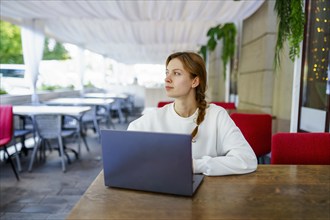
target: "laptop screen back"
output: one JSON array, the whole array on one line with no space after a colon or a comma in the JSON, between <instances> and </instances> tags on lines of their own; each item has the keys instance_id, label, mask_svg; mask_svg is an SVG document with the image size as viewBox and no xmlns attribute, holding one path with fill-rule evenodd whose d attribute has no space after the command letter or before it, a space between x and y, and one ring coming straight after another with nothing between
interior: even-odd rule
<instances>
[{"instance_id":1,"label":"laptop screen back","mask_svg":"<svg viewBox=\"0 0 330 220\"><path fill-rule=\"evenodd\" d=\"M191 135L146 132L107 130L101 130L101 137L104 169L105 185L109 186L147 191L184 195L188 196L193 194L193 188L192 181L193 177L191 145Z\"/></svg>"}]
</instances>

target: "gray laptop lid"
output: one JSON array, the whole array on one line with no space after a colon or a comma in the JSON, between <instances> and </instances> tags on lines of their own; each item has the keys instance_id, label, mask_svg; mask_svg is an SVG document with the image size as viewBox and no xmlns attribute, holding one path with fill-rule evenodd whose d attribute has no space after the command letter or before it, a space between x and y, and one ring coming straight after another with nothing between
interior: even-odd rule
<instances>
[{"instance_id":1,"label":"gray laptop lid","mask_svg":"<svg viewBox=\"0 0 330 220\"><path fill-rule=\"evenodd\" d=\"M101 130L101 140L103 159L104 177L106 186L140 190L181 195L191 196L194 192L202 180L203 175L193 175L191 145L191 136L189 135L148 132L108 130Z\"/></svg>"}]
</instances>

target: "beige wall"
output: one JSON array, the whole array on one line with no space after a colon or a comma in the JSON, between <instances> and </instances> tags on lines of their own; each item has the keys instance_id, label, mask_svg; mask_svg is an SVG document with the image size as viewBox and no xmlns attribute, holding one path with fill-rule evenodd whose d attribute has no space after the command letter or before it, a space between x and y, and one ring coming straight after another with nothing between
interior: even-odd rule
<instances>
[{"instance_id":1,"label":"beige wall","mask_svg":"<svg viewBox=\"0 0 330 220\"><path fill-rule=\"evenodd\" d=\"M277 119L276 124L277 122L277 131L288 132L290 131L290 125L291 107L292 99L293 77L293 62L289 59L288 54L288 49L289 48L285 47L282 54L281 59L281 67L277 69L275 73L275 77L273 97L273 115L276 115Z\"/></svg>"},{"instance_id":2,"label":"beige wall","mask_svg":"<svg viewBox=\"0 0 330 220\"><path fill-rule=\"evenodd\" d=\"M253 15L244 21L243 26L243 34L242 53L240 58L240 62L238 86L239 100L240 98L239 108L246 109L254 109L269 113L276 117L274 121L273 132L285 132L290 130L290 121L292 94L293 72L293 65L288 56L288 49L285 47L281 56L281 67L275 71L273 67L274 52L277 36L277 24L276 15L274 11L274 1L266 1L260 9ZM245 81L249 82L247 85Z\"/></svg>"},{"instance_id":3,"label":"beige wall","mask_svg":"<svg viewBox=\"0 0 330 220\"><path fill-rule=\"evenodd\" d=\"M210 53L208 59L208 81L207 100L210 101L224 101L225 94L225 90L223 73L223 69L221 57L221 46L222 42L218 42L218 43L217 47L215 51Z\"/></svg>"},{"instance_id":4,"label":"beige wall","mask_svg":"<svg viewBox=\"0 0 330 220\"><path fill-rule=\"evenodd\" d=\"M281 69L274 71L273 65L274 57L274 50L277 36L277 19L274 10L275 1L265 1L265 3L250 17L243 21L241 49L240 51L238 75L238 92L239 100L238 109L256 110L271 114L277 118L273 122L273 133L281 131L289 131L290 123L293 71L293 63L288 59L286 47L281 59ZM209 90L208 94L212 100L224 101L225 97L224 83L222 71L221 55L220 53L221 49L218 44L216 51L211 53L209 57Z\"/></svg>"},{"instance_id":5,"label":"beige wall","mask_svg":"<svg viewBox=\"0 0 330 220\"><path fill-rule=\"evenodd\" d=\"M272 113L274 75L273 72L273 66L274 50L276 39L276 17L273 10L274 5L274 1L266 1L257 12L243 22L242 44L241 53L239 60L238 93L239 97L239 109L248 109L259 110L268 113Z\"/></svg>"},{"instance_id":6,"label":"beige wall","mask_svg":"<svg viewBox=\"0 0 330 220\"><path fill-rule=\"evenodd\" d=\"M239 104L239 109L254 109L269 113L276 117L273 124L273 132L285 132L290 130L290 121L292 94L293 70L293 64L288 57L287 47L284 49L281 58L281 67L275 71L273 66L275 45L277 37L277 22L276 15L274 11L274 7L275 1L266 1L257 12L243 22L242 50L240 60L238 84Z\"/></svg>"}]
</instances>

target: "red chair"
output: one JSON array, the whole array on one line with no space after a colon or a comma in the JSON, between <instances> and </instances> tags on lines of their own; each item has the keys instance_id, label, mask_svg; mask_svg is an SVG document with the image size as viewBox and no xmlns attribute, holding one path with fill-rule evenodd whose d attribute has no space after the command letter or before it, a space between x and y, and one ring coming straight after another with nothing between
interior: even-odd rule
<instances>
[{"instance_id":1,"label":"red chair","mask_svg":"<svg viewBox=\"0 0 330 220\"><path fill-rule=\"evenodd\" d=\"M235 110L236 108L236 107L234 102L210 102L212 103L219 106L223 107L224 109L231 110Z\"/></svg>"},{"instance_id":2,"label":"red chair","mask_svg":"<svg viewBox=\"0 0 330 220\"><path fill-rule=\"evenodd\" d=\"M297 164L320 165L330 165L330 133L278 133L272 136L272 141L271 164Z\"/></svg>"},{"instance_id":3,"label":"red chair","mask_svg":"<svg viewBox=\"0 0 330 220\"><path fill-rule=\"evenodd\" d=\"M4 151L7 156L10 163L15 174L17 180L19 180L19 176L17 171L11 159L11 155L8 153L7 146L12 140L13 136L13 113L12 106L10 105L1 105L0 108L0 150L2 147ZM15 156L18 157L18 155ZM17 155L17 150L16 153Z\"/></svg>"},{"instance_id":4,"label":"red chair","mask_svg":"<svg viewBox=\"0 0 330 220\"><path fill-rule=\"evenodd\" d=\"M157 107L160 108L166 105L167 104L172 103L172 101L160 101L159 103L158 101Z\"/></svg>"},{"instance_id":5,"label":"red chair","mask_svg":"<svg viewBox=\"0 0 330 220\"><path fill-rule=\"evenodd\" d=\"M232 119L241 131L243 135L250 145L254 151L258 159L259 163L265 163L265 155L271 152L272 128L272 119L271 115L267 114L258 114L236 113L229 114Z\"/></svg>"}]
</instances>

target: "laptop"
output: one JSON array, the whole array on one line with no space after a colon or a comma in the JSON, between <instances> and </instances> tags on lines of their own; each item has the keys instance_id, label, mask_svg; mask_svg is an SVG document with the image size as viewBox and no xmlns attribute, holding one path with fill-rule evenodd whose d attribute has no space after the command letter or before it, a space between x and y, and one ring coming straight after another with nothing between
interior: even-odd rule
<instances>
[{"instance_id":1,"label":"laptop","mask_svg":"<svg viewBox=\"0 0 330 220\"><path fill-rule=\"evenodd\" d=\"M103 129L101 132L101 140L103 161L104 177L105 185L109 187L114 187L170 194L186 196L192 196L202 181L204 176L201 174L193 174L191 144L191 136L183 134L176 134L149 132L131 131L107 130Z\"/></svg>"}]
</instances>

